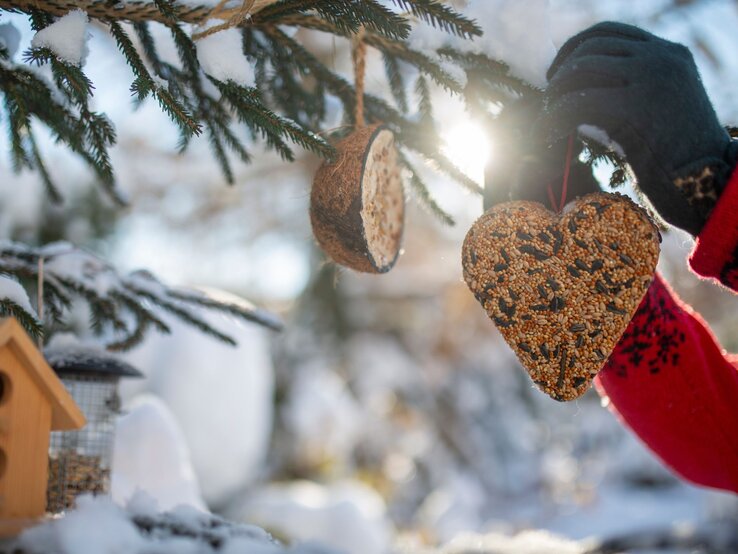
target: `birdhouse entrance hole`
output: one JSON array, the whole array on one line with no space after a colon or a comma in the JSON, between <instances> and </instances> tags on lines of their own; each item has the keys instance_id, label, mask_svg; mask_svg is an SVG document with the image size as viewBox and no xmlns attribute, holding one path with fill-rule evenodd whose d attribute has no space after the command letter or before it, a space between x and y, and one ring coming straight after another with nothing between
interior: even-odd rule
<instances>
[{"instance_id":1,"label":"birdhouse entrance hole","mask_svg":"<svg viewBox=\"0 0 738 554\"><path fill-rule=\"evenodd\" d=\"M9 399L11 390L11 383L6 373L0 370L0 407Z\"/></svg>"},{"instance_id":2,"label":"birdhouse entrance hole","mask_svg":"<svg viewBox=\"0 0 738 554\"><path fill-rule=\"evenodd\" d=\"M9 377L4 371L0 370L0 406L4 405L9 400L11 391L11 383ZM0 447L0 480L4 476L7 464L7 456L4 448ZM0 432L3 432L2 423L0 421Z\"/></svg>"}]
</instances>

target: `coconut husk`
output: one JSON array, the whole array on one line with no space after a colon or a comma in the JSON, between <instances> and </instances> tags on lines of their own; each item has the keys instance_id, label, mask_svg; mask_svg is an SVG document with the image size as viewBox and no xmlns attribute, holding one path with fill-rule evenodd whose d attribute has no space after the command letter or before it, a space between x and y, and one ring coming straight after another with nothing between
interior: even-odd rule
<instances>
[{"instance_id":1,"label":"coconut husk","mask_svg":"<svg viewBox=\"0 0 738 554\"><path fill-rule=\"evenodd\" d=\"M324 162L315 175L311 194L310 215L314 234L321 248L336 263L355 270L370 273L384 273L392 268L399 254L404 222L404 195L395 146L391 131L384 125L374 125L358 129L335 146L339 156L332 162Z\"/></svg>"}]
</instances>

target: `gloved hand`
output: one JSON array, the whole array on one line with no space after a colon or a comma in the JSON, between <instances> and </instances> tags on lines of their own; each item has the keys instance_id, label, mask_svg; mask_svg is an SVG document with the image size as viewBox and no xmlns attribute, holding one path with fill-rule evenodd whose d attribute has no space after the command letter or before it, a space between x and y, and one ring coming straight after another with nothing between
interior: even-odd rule
<instances>
[{"instance_id":1,"label":"gloved hand","mask_svg":"<svg viewBox=\"0 0 738 554\"><path fill-rule=\"evenodd\" d=\"M554 143L576 131L581 124L595 125L621 146L637 178L639 187L666 221L695 235L699 234L729 178L738 158L738 145L720 124L704 89L691 53L685 46L664 40L636 27L619 23L605 22L596 25L569 39L559 51L547 74L549 86L546 92L544 116L539 123L539 130L549 141Z\"/></svg>"},{"instance_id":2,"label":"gloved hand","mask_svg":"<svg viewBox=\"0 0 738 554\"><path fill-rule=\"evenodd\" d=\"M538 202L553 210L547 188L550 183L556 204L560 202L562 185L568 146L566 138L549 147L536 131L535 124L541 115L543 100L542 96L530 95L508 104L495 121L495 129L502 140L495 144L494 160L488 167L485 177L484 206L485 211L498 203L514 200L529 200ZM571 159L566 202L576 197L600 190L590 168L578 160L579 148L574 148Z\"/></svg>"}]
</instances>

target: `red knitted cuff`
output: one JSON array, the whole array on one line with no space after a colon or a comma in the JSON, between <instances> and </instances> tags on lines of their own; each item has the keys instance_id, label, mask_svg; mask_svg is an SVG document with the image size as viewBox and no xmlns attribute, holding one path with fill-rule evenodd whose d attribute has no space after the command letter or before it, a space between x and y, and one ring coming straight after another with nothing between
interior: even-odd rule
<instances>
[{"instance_id":1,"label":"red knitted cuff","mask_svg":"<svg viewBox=\"0 0 738 554\"><path fill-rule=\"evenodd\" d=\"M734 171L719 200L702 230L696 240L696 244L689 258L690 265L694 272L704 277L713 278L738 292L738 169Z\"/></svg>"}]
</instances>

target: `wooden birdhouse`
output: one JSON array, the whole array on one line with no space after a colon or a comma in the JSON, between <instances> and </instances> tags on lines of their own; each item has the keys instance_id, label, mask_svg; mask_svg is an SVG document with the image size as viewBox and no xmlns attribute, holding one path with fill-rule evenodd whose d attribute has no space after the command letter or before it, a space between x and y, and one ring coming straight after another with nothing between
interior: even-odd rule
<instances>
[{"instance_id":1,"label":"wooden birdhouse","mask_svg":"<svg viewBox=\"0 0 738 554\"><path fill-rule=\"evenodd\" d=\"M46 495L48 475L48 451L51 431L78 429L85 425L85 416L24 330L14 318L0 320L0 536L14 535L28 523L44 515L46 508Z\"/></svg>"}]
</instances>

